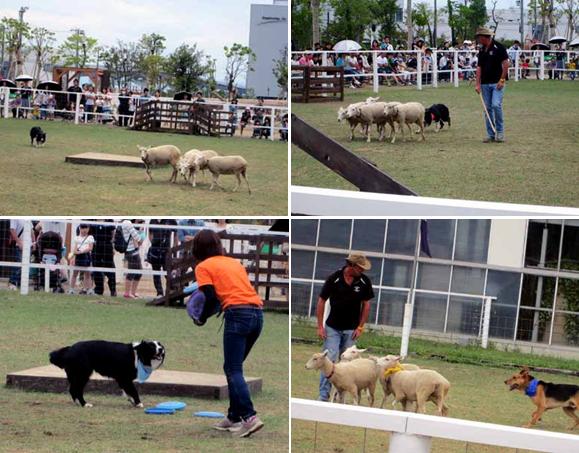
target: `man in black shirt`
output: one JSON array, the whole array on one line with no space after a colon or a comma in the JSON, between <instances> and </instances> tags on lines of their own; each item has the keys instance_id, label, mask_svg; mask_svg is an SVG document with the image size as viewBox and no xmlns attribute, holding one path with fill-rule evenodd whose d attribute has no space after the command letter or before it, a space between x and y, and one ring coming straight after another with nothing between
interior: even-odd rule
<instances>
[{"instance_id":1,"label":"man in black shirt","mask_svg":"<svg viewBox=\"0 0 579 453\"><path fill-rule=\"evenodd\" d=\"M174 234L174 230L169 228L165 229L149 228L149 237L151 245L147 253L147 260L151 265L153 270L158 271L162 269L166 271L166 257L168 249L171 247L171 238ZM154 275L153 278L155 288L158 296L164 296L162 280L160 275ZM177 221L172 219L151 219L150 225L168 225L177 226Z\"/></svg>"},{"instance_id":2,"label":"man in black shirt","mask_svg":"<svg viewBox=\"0 0 579 453\"><path fill-rule=\"evenodd\" d=\"M476 88L477 93L481 93L490 119L494 125L494 131L488 117L485 116L487 135L483 142L487 143L494 142L504 142L504 127L502 105L505 84L508 74L509 62L507 50L503 45L493 39L493 32L485 27L479 27L476 33L476 37L482 47L478 55L478 61L476 75Z\"/></svg>"},{"instance_id":3,"label":"man in black shirt","mask_svg":"<svg viewBox=\"0 0 579 453\"><path fill-rule=\"evenodd\" d=\"M94 267L115 268L113 242L113 237L115 230L115 225L100 225L90 224L90 233L94 238L95 242L92 252L92 262ZM93 272L93 279L95 284L94 293L101 296L104 292L104 278L106 277L111 297L116 297L116 275L114 270L111 272L105 272L97 271ZM108 219L102 222L108 222L112 223L113 219Z\"/></svg>"},{"instance_id":4,"label":"man in black shirt","mask_svg":"<svg viewBox=\"0 0 579 453\"><path fill-rule=\"evenodd\" d=\"M339 355L346 349L354 344L363 332L363 327L367 320L370 308L369 302L374 296L371 280L363 272L371 269L371 262L361 253L351 253L346 259L346 266L330 275L326 281L320 293L317 308L318 334L324 341L324 349L329 350L327 357L335 363L338 359ZM319 391L319 400L328 402L331 384L326 375L321 372ZM324 324L325 305L328 300L330 304L330 312Z\"/></svg>"}]
</instances>

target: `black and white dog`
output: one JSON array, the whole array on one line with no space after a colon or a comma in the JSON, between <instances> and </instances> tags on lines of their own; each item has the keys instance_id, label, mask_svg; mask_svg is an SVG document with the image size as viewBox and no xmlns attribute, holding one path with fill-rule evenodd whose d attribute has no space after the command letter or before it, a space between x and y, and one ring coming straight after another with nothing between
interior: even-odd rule
<instances>
[{"instance_id":1,"label":"black and white dog","mask_svg":"<svg viewBox=\"0 0 579 453\"><path fill-rule=\"evenodd\" d=\"M434 104L425 110L425 119L424 119L426 127L430 126L432 122L438 123L439 127L437 131L442 129L444 126L444 122L448 123L449 127L451 126L451 122L450 115L448 107L442 104Z\"/></svg>"},{"instance_id":2,"label":"black and white dog","mask_svg":"<svg viewBox=\"0 0 579 453\"><path fill-rule=\"evenodd\" d=\"M33 127L30 131L31 146L39 146L43 146L46 141L46 133L39 127ZM36 145L35 144L36 141Z\"/></svg>"},{"instance_id":3,"label":"black and white dog","mask_svg":"<svg viewBox=\"0 0 579 453\"><path fill-rule=\"evenodd\" d=\"M49 359L51 363L65 370L69 383L69 391L74 402L78 402L82 407L92 407L92 404L86 402L83 396L84 389L91 375L95 371L103 376L109 377L115 380L123 391L123 395L136 407L143 407L133 381L138 378L138 382L144 382L152 372L163 364L165 357L165 348L160 342L148 340L130 344L97 340L92 341L84 341L50 352Z\"/></svg>"}]
</instances>

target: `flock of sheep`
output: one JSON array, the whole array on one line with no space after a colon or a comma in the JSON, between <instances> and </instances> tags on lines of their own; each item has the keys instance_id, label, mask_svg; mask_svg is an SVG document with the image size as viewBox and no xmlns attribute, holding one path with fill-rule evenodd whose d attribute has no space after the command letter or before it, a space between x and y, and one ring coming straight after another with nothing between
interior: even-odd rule
<instances>
[{"instance_id":1,"label":"flock of sheep","mask_svg":"<svg viewBox=\"0 0 579 453\"><path fill-rule=\"evenodd\" d=\"M382 408L390 394L394 396L393 406L397 403L402 403L404 412L410 409L410 403L415 403L415 412L425 413L425 405L429 400L437 406L437 415L447 416L448 408L445 403L450 387L448 380L434 370L420 369L417 365L406 363L401 364L399 356L389 355L382 357L370 356L366 359L361 355L367 349L359 349L354 345L343 352L338 363L334 363L327 357L328 351L321 353L315 353L306 364L306 369L319 370L329 379L333 387L333 393L330 398L333 403L337 399L343 403L347 392L352 395L354 404L359 405L362 391L367 389L369 398L369 405L373 406L376 383L380 382L384 395L381 405Z\"/></svg>"},{"instance_id":2,"label":"flock of sheep","mask_svg":"<svg viewBox=\"0 0 579 453\"><path fill-rule=\"evenodd\" d=\"M384 133L386 124L390 125L391 131L389 138L391 138L391 143L395 143L396 135L396 130L395 123L399 123L404 141L404 125L407 126L412 136L411 124L418 124L422 138L425 141L424 130L425 107L421 104L417 102L402 103L398 102L379 102L379 98L370 97L365 101L354 103L346 107L341 107L338 111L338 121L341 122L345 120L350 124L350 140L354 139L354 131L359 124L367 137L367 142L371 142L370 133L370 128L372 124L376 124L381 142L384 138Z\"/></svg>"},{"instance_id":3,"label":"flock of sheep","mask_svg":"<svg viewBox=\"0 0 579 453\"><path fill-rule=\"evenodd\" d=\"M137 146L142 160L144 162L147 175L152 182L151 168L158 165L170 164L173 168L173 172L169 181L176 183L178 173L181 173L186 182L190 182L194 188L196 185L196 175L201 170L205 176L205 169L209 170L212 175L211 191L216 186L225 189L218 183L218 179L221 174L232 174L236 176L237 180L237 184L233 191L237 191L240 186L242 176L247 184L250 195L251 191L246 175L248 163L243 157L238 155L228 156L219 156L218 153L212 150L200 150L194 149L187 151L183 156L178 147L171 145L164 145L155 147L147 147Z\"/></svg>"}]
</instances>

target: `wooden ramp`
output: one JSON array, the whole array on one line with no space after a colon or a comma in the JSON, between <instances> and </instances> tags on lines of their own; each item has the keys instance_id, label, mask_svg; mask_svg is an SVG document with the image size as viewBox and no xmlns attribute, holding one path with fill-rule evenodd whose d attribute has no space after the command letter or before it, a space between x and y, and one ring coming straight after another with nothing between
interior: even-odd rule
<instances>
[{"instance_id":1,"label":"wooden ramp","mask_svg":"<svg viewBox=\"0 0 579 453\"><path fill-rule=\"evenodd\" d=\"M140 157L134 156L110 154L104 153L87 152L78 154L65 157L65 162L78 164L97 165L122 166L144 168L144 164Z\"/></svg>"},{"instance_id":2,"label":"wooden ramp","mask_svg":"<svg viewBox=\"0 0 579 453\"><path fill-rule=\"evenodd\" d=\"M215 399L228 399L228 391L226 379L224 375L164 370L155 370L144 384L137 383L135 384L140 394L152 394L170 396L182 396ZM68 382L64 370L52 365L47 365L7 374L6 383L7 387L15 387L26 390L63 393L68 393ZM94 373L86 387L85 391L119 395L121 391L115 381ZM245 377L251 393L260 392L262 388L262 379L254 377Z\"/></svg>"}]
</instances>

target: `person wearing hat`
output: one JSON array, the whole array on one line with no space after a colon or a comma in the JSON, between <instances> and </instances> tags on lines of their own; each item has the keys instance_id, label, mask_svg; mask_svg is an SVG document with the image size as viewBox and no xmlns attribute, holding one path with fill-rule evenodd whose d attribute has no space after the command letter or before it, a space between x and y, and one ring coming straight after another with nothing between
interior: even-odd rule
<instances>
[{"instance_id":1,"label":"person wearing hat","mask_svg":"<svg viewBox=\"0 0 579 453\"><path fill-rule=\"evenodd\" d=\"M476 37L482 47L478 54L478 60L476 74L476 88L477 93L481 94L492 125L485 113L485 119L487 136L483 141L484 143L497 142L504 142L504 128L502 104L503 100L505 83L508 75L509 59L506 48L500 43L493 39L493 33L490 29L483 27L479 27L476 33Z\"/></svg>"},{"instance_id":2,"label":"person wearing hat","mask_svg":"<svg viewBox=\"0 0 579 453\"><path fill-rule=\"evenodd\" d=\"M369 302L374 296L371 280L363 273L371 269L371 262L361 253L352 252L346 259L346 265L329 276L325 282L318 299L317 310L318 334L324 341L324 350L328 350L328 358L334 362L338 361L339 356L344 350L353 345L362 333L370 310ZM328 401L331 388L331 384L326 374L320 373L319 400ZM330 308L327 318L324 322L326 303L329 299Z\"/></svg>"}]
</instances>

